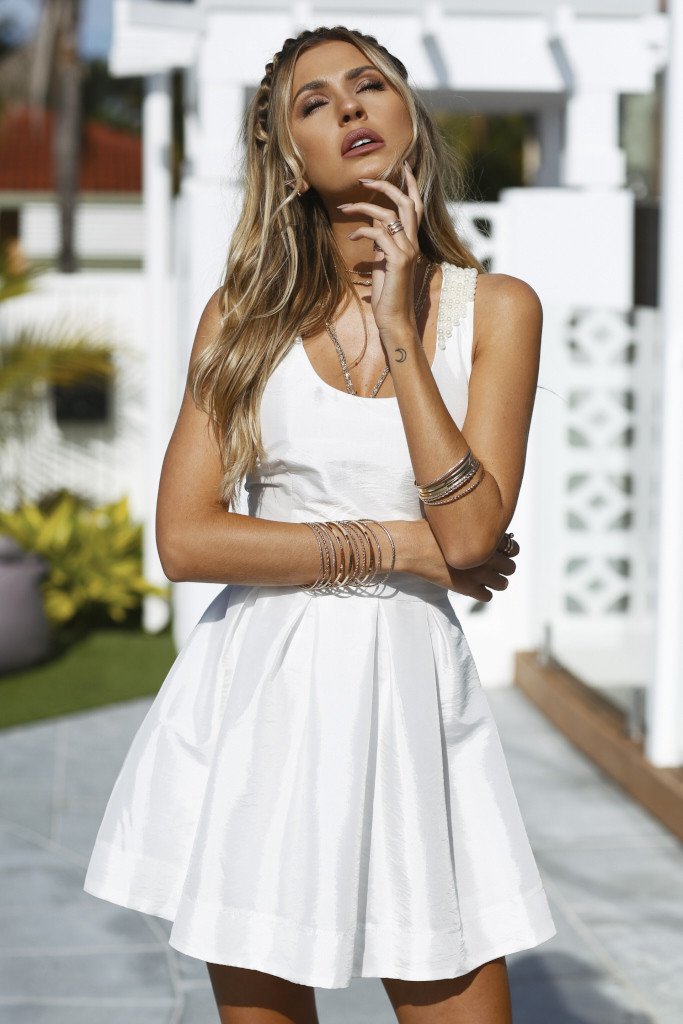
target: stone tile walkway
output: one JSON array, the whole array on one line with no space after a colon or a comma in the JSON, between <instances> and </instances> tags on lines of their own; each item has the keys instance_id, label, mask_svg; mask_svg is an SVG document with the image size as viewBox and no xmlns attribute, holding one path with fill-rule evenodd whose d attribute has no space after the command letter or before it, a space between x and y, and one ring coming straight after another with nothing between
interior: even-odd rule
<instances>
[{"instance_id":1,"label":"stone tile walkway","mask_svg":"<svg viewBox=\"0 0 683 1024\"><path fill-rule=\"evenodd\" d=\"M216 1024L217 1016L204 962L180 954L167 944L171 923L104 902L82 891L82 880L104 806L129 743L151 700L145 699L0 732L0 1019L12 1024ZM516 1024L677 1024L683 1020L683 846L578 753L516 689L486 690L503 741L515 789L551 904L559 934L539 947L508 956ZM396 1019L379 980L356 978L348 989L316 990L321 1024L389 1024Z\"/></svg>"}]
</instances>

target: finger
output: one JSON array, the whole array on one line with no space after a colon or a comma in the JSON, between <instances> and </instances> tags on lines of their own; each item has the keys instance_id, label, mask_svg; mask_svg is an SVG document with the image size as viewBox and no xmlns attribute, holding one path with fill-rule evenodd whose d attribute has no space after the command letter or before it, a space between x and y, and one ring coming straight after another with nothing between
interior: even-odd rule
<instances>
[{"instance_id":1,"label":"finger","mask_svg":"<svg viewBox=\"0 0 683 1024\"><path fill-rule=\"evenodd\" d=\"M516 564L513 559L513 556L505 555L500 552L496 552L489 560L486 564L497 572L512 575L516 570Z\"/></svg>"},{"instance_id":2,"label":"finger","mask_svg":"<svg viewBox=\"0 0 683 1024\"><path fill-rule=\"evenodd\" d=\"M375 241L380 247L384 254L390 255L401 262L407 258L411 258L415 255L409 240L400 240L406 235L404 231L391 235L384 228L363 226L356 229L347 236L351 240L356 240L363 237ZM406 246L411 250L407 251Z\"/></svg>"},{"instance_id":3,"label":"finger","mask_svg":"<svg viewBox=\"0 0 683 1024\"><path fill-rule=\"evenodd\" d=\"M397 211L393 211L370 203L360 202L357 203L343 204L337 208L344 214L355 213L364 214L376 220L379 220L386 224L390 223L397 219Z\"/></svg>"},{"instance_id":4,"label":"finger","mask_svg":"<svg viewBox=\"0 0 683 1024\"><path fill-rule=\"evenodd\" d=\"M404 160L404 166L406 177L406 184L409 196L414 203L417 215L418 223L421 221L424 208L418 186L412 170L407 160Z\"/></svg>"},{"instance_id":5,"label":"finger","mask_svg":"<svg viewBox=\"0 0 683 1024\"><path fill-rule=\"evenodd\" d=\"M410 239L417 247L417 238L418 220L417 213L413 199L391 183L380 179L358 179L361 183L370 189L374 189L385 194L395 202L398 209L399 216Z\"/></svg>"},{"instance_id":6,"label":"finger","mask_svg":"<svg viewBox=\"0 0 683 1024\"><path fill-rule=\"evenodd\" d=\"M520 547L516 540L513 537L511 540L511 550L507 551L503 551L507 543L508 543L507 538L502 538L503 544L502 542L501 547L496 549L498 551L508 555L512 557L516 557L519 553Z\"/></svg>"}]
</instances>

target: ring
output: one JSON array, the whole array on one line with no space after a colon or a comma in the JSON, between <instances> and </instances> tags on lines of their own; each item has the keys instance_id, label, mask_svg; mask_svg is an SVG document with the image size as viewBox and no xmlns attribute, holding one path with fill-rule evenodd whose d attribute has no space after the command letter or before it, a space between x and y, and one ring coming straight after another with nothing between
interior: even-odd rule
<instances>
[{"instance_id":1,"label":"ring","mask_svg":"<svg viewBox=\"0 0 683 1024\"><path fill-rule=\"evenodd\" d=\"M506 533L503 535L505 539L505 544L502 548L498 548L497 550L507 555L511 554L513 547L513 533Z\"/></svg>"},{"instance_id":2,"label":"ring","mask_svg":"<svg viewBox=\"0 0 683 1024\"><path fill-rule=\"evenodd\" d=\"M389 234L393 235L399 232L404 230L404 227L400 220L394 220L386 225L386 229Z\"/></svg>"}]
</instances>

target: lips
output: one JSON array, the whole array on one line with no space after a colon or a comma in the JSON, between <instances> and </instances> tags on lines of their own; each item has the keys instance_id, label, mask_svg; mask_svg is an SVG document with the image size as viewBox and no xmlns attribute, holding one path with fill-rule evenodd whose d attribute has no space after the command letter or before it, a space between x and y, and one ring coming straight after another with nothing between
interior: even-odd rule
<instances>
[{"instance_id":1,"label":"lips","mask_svg":"<svg viewBox=\"0 0 683 1024\"><path fill-rule=\"evenodd\" d=\"M341 155L344 156L350 151L354 143L361 139L366 139L375 144L383 144L385 140L376 132L367 128L359 128L350 132L344 137L341 148ZM356 148L358 149L353 152L366 148L370 148L368 144Z\"/></svg>"}]
</instances>

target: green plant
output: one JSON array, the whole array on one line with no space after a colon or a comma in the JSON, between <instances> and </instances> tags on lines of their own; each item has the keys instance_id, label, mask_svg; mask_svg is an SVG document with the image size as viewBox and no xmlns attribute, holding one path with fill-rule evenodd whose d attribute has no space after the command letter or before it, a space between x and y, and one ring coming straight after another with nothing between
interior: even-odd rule
<instances>
[{"instance_id":1,"label":"green plant","mask_svg":"<svg viewBox=\"0 0 683 1024\"><path fill-rule=\"evenodd\" d=\"M127 498L95 507L67 490L42 504L23 504L13 511L0 511L0 531L13 537L22 547L45 558L50 566L49 574L42 586L46 613L54 625L62 626L80 618L87 619L101 613L115 623L123 623L132 611L139 608L143 595L168 596L169 587L158 587L147 582L142 573L142 526L131 521Z\"/></svg>"},{"instance_id":2,"label":"green plant","mask_svg":"<svg viewBox=\"0 0 683 1024\"><path fill-rule=\"evenodd\" d=\"M104 342L96 342L83 335L70 332L67 327L53 328L48 332L39 328L31 328L21 331L10 341L0 345L0 444L14 438L19 443L18 452L23 453L35 428L35 410L44 399L45 388L50 384L70 386L80 382L102 380L115 375L116 369L112 357L112 346ZM21 472L16 470L12 478L2 481L7 490L14 492L15 500L23 503L24 493Z\"/></svg>"},{"instance_id":3,"label":"green plant","mask_svg":"<svg viewBox=\"0 0 683 1024\"><path fill-rule=\"evenodd\" d=\"M36 386L45 383L65 385L71 385L88 378L113 376L114 370L111 360L112 346L105 343L95 343L86 337L64 331L48 338L35 329L21 331L10 343L0 346L0 399L7 408L20 410L27 401L36 396Z\"/></svg>"}]
</instances>

